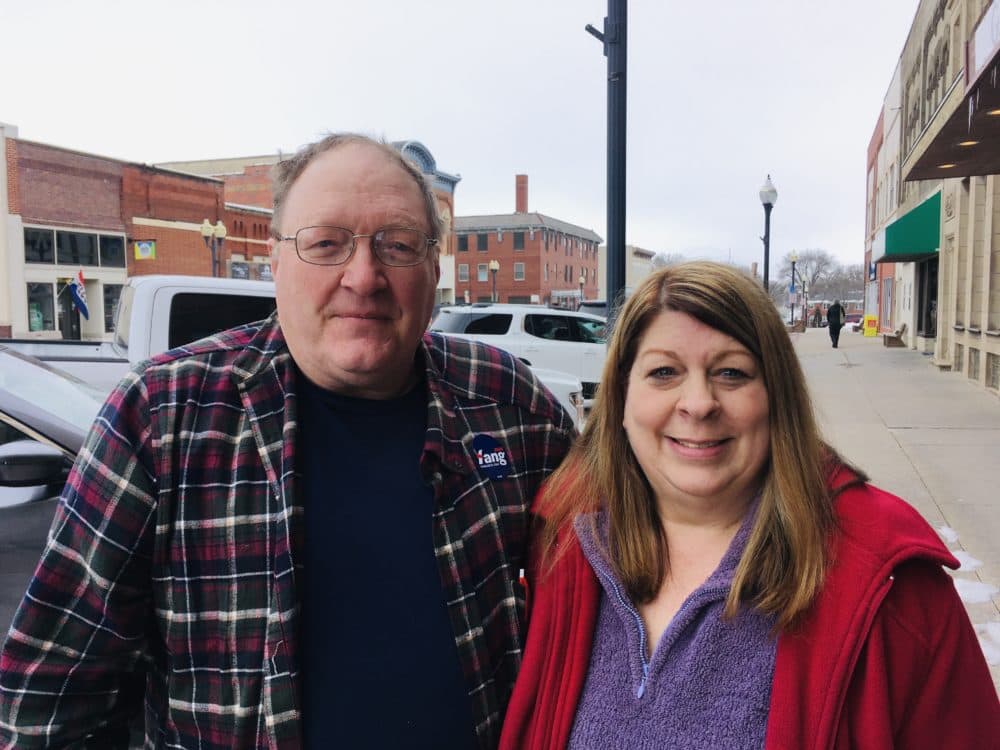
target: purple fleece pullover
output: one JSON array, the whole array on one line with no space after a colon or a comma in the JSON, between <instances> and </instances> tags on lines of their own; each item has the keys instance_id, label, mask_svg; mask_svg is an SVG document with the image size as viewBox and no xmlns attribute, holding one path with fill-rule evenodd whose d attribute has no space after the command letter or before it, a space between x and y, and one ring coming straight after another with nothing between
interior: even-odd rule
<instances>
[{"instance_id":1,"label":"purple fleece pullover","mask_svg":"<svg viewBox=\"0 0 1000 750\"><path fill-rule=\"evenodd\" d=\"M775 618L744 608L734 620L722 620L724 605L738 561L745 547L756 508L752 507L715 572L686 600L665 631L651 658L647 662L647 634L642 620L600 550L604 547L595 541L591 516L576 518L575 529L585 555L603 587L590 664L569 743L569 749L612 749L683 748L687 750L762 749L764 745L777 641L769 634ZM597 516L596 532L607 540L607 521L603 513Z\"/></svg>"}]
</instances>

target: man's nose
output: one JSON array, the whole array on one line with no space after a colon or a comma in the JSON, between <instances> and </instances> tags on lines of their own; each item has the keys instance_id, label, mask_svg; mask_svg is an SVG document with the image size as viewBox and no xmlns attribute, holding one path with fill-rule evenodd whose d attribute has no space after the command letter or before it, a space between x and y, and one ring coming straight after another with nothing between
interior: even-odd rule
<instances>
[{"instance_id":1,"label":"man's nose","mask_svg":"<svg viewBox=\"0 0 1000 750\"><path fill-rule=\"evenodd\" d=\"M386 283L385 272L386 268L375 255L371 244L373 240L369 237L356 237L355 242L355 248L351 256L342 266L341 285L351 289L360 294L367 294L385 287Z\"/></svg>"}]
</instances>

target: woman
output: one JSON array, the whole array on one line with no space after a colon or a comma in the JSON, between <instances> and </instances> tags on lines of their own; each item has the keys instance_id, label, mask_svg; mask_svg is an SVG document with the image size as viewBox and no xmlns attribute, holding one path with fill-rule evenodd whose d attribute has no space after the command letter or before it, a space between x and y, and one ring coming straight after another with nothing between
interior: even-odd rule
<instances>
[{"instance_id":1,"label":"woman","mask_svg":"<svg viewBox=\"0 0 1000 750\"><path fill-rule=\"evenodd\" d=\"M537 499L540 518L529 573L531 608L524 662L508 710L501 748L971 748L998 747L1000 708L980 647L950 578L940 566L958 563L918 514L899 499L866 484L860 472L846 465L819 436L802 370L773 302L754 280L725 265L700 262L665 268L649 277L625 304L614 326L598 397L580 441Z\"/></svg>"}]
</instances>

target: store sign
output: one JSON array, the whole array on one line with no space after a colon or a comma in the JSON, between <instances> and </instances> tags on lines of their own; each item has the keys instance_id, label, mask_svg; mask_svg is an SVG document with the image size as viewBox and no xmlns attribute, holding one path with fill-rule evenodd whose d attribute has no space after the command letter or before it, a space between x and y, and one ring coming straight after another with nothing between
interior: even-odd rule
<instances>
[{"instance_id":1,"label":"store sign","mask_svg":"<svg viewBox=\"0 0 1000 750\"><path fill-rule=\"evenodd\" d=\"M970 44L969 57L971 64L971 70L966 82L970 84L974 82L989 63L1000 46L1000 3L993 2L983 15L975 29Z\"/></svg>"},{"instance_id":2,"label":"store sign","mask_svg":"<svg viewBox=\"0 0 1000 750\"><path fill-rule=\"evenodd\" d=\"M134 260L152 260L156 259L156 240L136 240L133 242Z\"/></svg>"}]
</instances>

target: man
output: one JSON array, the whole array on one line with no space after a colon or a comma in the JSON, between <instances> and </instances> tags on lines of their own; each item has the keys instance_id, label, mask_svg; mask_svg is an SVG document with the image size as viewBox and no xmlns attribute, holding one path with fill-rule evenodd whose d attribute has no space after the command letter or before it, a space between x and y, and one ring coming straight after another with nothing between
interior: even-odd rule
<instances>
[{"instance_id":1,"label":"man","mask_svg":"<svg viewBox=\"0 0 1000 750\"><path fill-rule=\"evenodd\" d=\"M146 746L189 748L406 747L493 747L520 660L525 595L519 583L529 504L539 484L562 460L574 432L570 418L522 364L500 350L424 332L434 303L441 229L433 197L421 174L390 147L356 135L333 135L305 149L276 169L271 248L278 312L267 320L161 355L126 378L107 401L67 483L45 553L0 656L0 747L26 748L69 744L90 735L88 747L124 746L127 722L145 705Z\"/></svg>"},{"instance_id":2,"label":"man","mask_svg":"<svg viewBox=\"0 0 1000 750\"><path fill-rule=\"evenodd\" d=\"M828 329L833 348L838 348L839 338L840 332L845 320L845 312L838 299L827 310Z\"/></svg>"}]
</instances>

